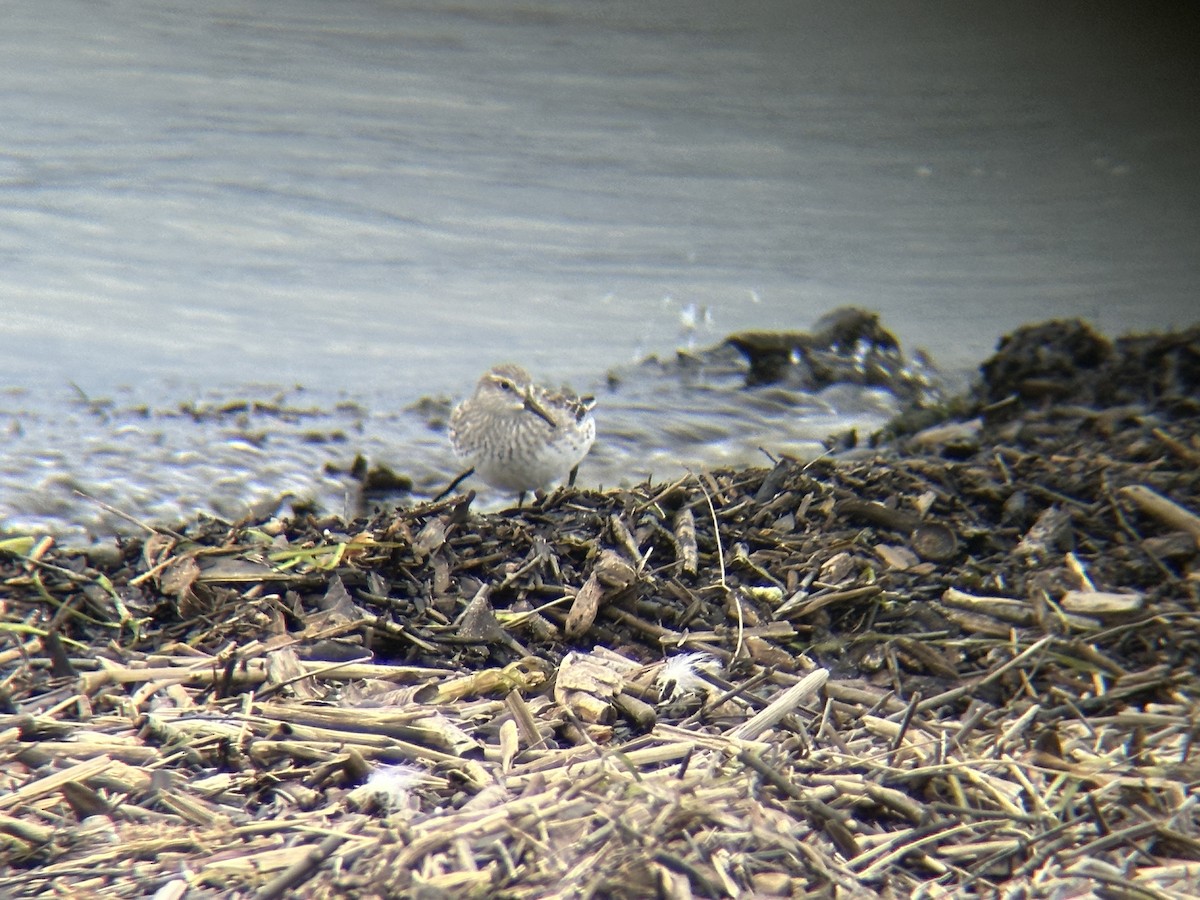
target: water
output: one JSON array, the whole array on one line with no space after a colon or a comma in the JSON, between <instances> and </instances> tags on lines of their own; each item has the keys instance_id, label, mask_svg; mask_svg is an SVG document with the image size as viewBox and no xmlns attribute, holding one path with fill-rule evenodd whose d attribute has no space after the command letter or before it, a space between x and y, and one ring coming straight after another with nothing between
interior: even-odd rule
<instances>
[{"instance_id":1,"label":"water","mask_svg":"<svg viewBox=\"0 0 1200 900\"><path fill-rule=\"evenodd\" d=\"M70 485L90 486L110 502L150 519L295 490L333 498L342 487L319 471L362 449L429 484L445 470L443 435L406 407L427 394L448 403L493 362L509 359L581 389L597 390L608 369L743 328L804 328L828 309L849 303L877 308L907 346L921 345L952 368L974 365L1013 326L1054 316L1085 316L1107 332L1186 325L1198 318L1200 199L1194 5L1063 4L766 2L669 4L561 2L435 4L264 0L254 3L49 2L5 6L0 31L0 382L13 388L0 396L0 513L9 526L103 531L112 521L75 501ZM597 447L593 480L616 484L625 474L742 459L756 437L805 442L845 411L800 407L747 419L736 396L687 393L637 375L609 402L610 441ZM181 402L274 396L299 384L320 429L345 437L316 444L272 438L255 455L234 424L196 423L173 413ZM668 398L715 413L715 437L698 422L665 430L654 405ZM70 385L114 405L99 412ZM251 416L250 431L280 424Z\"/></svg>"}]
</instances>

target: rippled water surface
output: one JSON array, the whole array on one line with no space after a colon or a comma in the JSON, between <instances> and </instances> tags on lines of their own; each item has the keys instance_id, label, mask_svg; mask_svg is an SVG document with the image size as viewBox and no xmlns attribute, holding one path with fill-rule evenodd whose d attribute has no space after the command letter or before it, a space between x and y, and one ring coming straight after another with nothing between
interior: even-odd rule
<instances>
[{"instance_id":1,"label":"rippled water surface","mask_svg":"<svg viewBox=\"0 0 1200 900\"><path fill-rule=\"evenodd\" d=\"M6 6L0 36L0 386L0 513L7 527L99 532L116 522L72 493L77 488L150 520L197 508L233 515L246 502L290 490L334 502L344 486L323 469L361 451L431 486L447 472L443 434L410 408L420 397L464 394L489 363L512 358L548 378L602 394L602 440L582 473L597 483L758 456L757 446L810 446L819 432L878 415L886 397L748 397L726 383L681 387L633 366L612 394L604 373L742 328L804 328L829 309L850 303L878 309L899 338L957 369L977 363L1006 329L1053 316L1086 316L1107 332L1185 325L1196 319L1200 234L1195 4L867 3L791 0L673 4L562 2L424 4L376 0L159 3L50 1ZM179 406L252 398L284 406L289 414L182 416Z\"/></svg>"},{"instance_id":2,"label":"rippled water surface","mask_svg":"<svg viewBox=\"0 0 1200 900\"><path fill-rule=\"evenodd\" d=\"M5 487L2 511L9 531L52 531L75 543L88 543L111 534L137 532L140 523L173 523L201 512L232 520L279 511L287 513L295 501L314 502L323 510L350 515L359 513L357 482L347 474L358 455L414 480L412 490L374 499L365 509L436 495L459 473L444 430L452 399L432 396L407 406L396 392L371 395L248 387L239 394L182 395L174 400L156 389L152 400L130 388L100 399L64 394L47 398L17 388L0 395L0 421L8 421L0 478ZM830 432L857 427L869 433L899 408L887 391L836 386L814 395L776 385L746 390L735 372L687 374L672 364L649 363L621 370L619 377L585 387L598 393L599 440L579 470L581 486L628 486L650 477L669 479L716 466L767 465L770 453L810 458L824 452L822 441ZM514 500L472 480L463 487L477 489L484 507L506 506Z\"/></svg>"}]
</instances>

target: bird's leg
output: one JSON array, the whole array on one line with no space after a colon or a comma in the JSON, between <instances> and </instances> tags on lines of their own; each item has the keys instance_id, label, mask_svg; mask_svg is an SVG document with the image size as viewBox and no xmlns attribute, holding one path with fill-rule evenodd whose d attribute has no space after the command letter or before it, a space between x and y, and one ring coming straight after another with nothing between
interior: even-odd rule
<instances>
[{"instance_id":1,"label":"bird's leg","mask_svg":"<svg viewBox=\"0 0 1200 900\"><path fill-rule=\"evenodd\" d=\"M579 467L580 466L576 465L570 471L568 478L567 485L570 487L574 487Z\"/></svg>"}]
</instances>

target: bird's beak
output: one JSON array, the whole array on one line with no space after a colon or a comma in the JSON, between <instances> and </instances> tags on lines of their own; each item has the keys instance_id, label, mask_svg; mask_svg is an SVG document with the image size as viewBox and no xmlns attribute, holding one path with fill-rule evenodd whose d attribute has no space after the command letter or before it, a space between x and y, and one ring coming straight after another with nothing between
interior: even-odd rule
<instances>
[{"instance_id":1,"label":"bird's beak","mask_svg":"<svg viewBox=\"0 0 1200 900\"><path fill-rule=\"evenodd\" d=\"M552 429L557 427L557 423L541 404L537 401L533 395L532 388L528 388L525 392L524 397L524 409L533 413L545 421Z\"/></svg>"}]
</instances>

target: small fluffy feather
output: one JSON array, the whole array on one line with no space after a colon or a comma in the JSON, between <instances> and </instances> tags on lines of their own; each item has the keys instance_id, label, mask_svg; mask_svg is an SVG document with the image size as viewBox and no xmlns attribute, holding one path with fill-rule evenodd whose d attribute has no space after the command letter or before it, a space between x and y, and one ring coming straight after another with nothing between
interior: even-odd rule
<instances>
[{"instance_id":1,"label":"small fluffy feather","mask_svg":"<svg viewBox=\"0 0 1200 900\"><path fill-rule=\"evenodd\" d=\"M405 805L408 798L409 791L425 777L424 771L416 767L403 764L380 766L370 775L364 786L364 791L375 798L382 808L393 812Z\"/></svg>"},{"instance_id":2,"label":"small fluffy feather","mask_svg":"<svg viewBox=\"0 0 1200 900\"><path fill-rule=\"evenodd\" d=\"M715 692L714 686L703 678L698 673L702 671L712 674L720 674L723 665L711 654L704 652L691 652L670 657L665 662L656 679L656 683L665 699L692 692L702 692L708 694Z\"/></svg>"}]
</instances>

